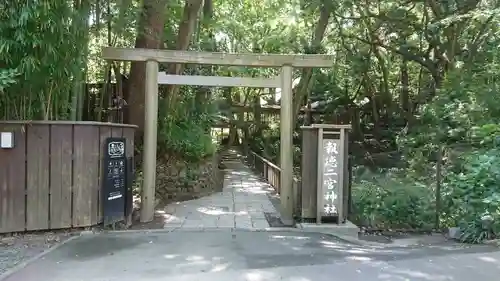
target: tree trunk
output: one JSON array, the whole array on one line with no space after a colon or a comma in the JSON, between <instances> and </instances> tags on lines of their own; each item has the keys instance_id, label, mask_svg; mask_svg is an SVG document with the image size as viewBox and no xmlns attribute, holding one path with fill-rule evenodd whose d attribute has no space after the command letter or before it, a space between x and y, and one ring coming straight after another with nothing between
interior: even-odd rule
<instances>
[{"instance_id":1,"label":"tree trunk","mask_svg":"<svg viewBox=\"0 0 500 281\"><path fill-rule=\"evenodd\" d=\"M204 0L203 19L199 21L197 33L197 44L201 50L211 52L217 52L217 44L212 26L213 21L211 17L212 13L211 9L211 4L210 0ZM212 100L212 94L211 87L203 86L195 93L196 97L195 102L196 108L205 110L207 108L207 104ZM215 67L211 65L203 65L197 68L197 75L213 75ZM207 32L210 38L209 42L204 43L200 41L200 33Z\"/></svg>"},{"instance_id":2,"label":"tree trunk","mask_svg":"<svg viewBox=\"0 0 500 281\"><path fill-rule=\"evenodd\" d=\"M144 2L138 28L138 34L136 38L135 47L138 48L159 49L162 45L162 37L164 28L165 16L166 0L144 0ZM129 82L129 87L126 99L130 105L129 116L128 120L139 127L138 132L135 134L140 137L144 126L144 113L145 91L145 62L132 62L131 66Z\"/></svg>"},{"instance_id":3,"label":"tree trunk","mask_svg":"<svg viewBox=\"0 0 500 281\"><path fill-rule=\"evenodd\" d=\"M202 0L187 0L184 7L183 16L181 22L179 26L179 30L177 40L176 50L187 50L189 46L194 32L196 28L196 25L202 5L204 1ZM178 85L169 85L167 88L167 95L169 100L168 104L169 108L173 108L176 102L178 90L179 89ZM180 64L171 64L169 67L169 73L172 74L178 75L182 73L184 65Z\"/></svg>"},{"instance_id":4,"label":"tree trunk","mask_svg":"<svg viewBox=\"0 0 500 281\"><path fill-rule=\"evenodd\" d=\"M256 125L258 131L262 126L262 113L260 101L260 96L256 96L257 97L254 97L253 105L254 103L253 109L254 107L254 116L253 120L255 125Z\"/></svg>"},{"instance_id":5,"label":"tree trunk","mask_svg":"<svg viewBox=\"0 0 500 281\"><path fill-rule=\"evenodd\" d=\"M406 59L403 59L402 63L401 64L401 84L400 103L400 107L406 122L407 124L410 120L411 116L412 113L410 107L410 91L409 82L408 63Z\"/></svg>"},{"instance_id":6,"label":"tree trunk","mask_svg":"<svg viewBox=\"0 0 500 281\"><path fill-rule=\"evenodd\" d=\"M320 47L325 34L326 29L328 25L331 13L333 10L333 5L328 1L322 1L322 4L320 8L320 17L317 24L312 37L309 53L316 54ZM309 90L310 90L312 74L312 68L303 68L302 73L300 81L296 88L293 109L293 126L295 126L298 115L301 107L304 100L308 95Z\"/></svg>"}]
</instances>

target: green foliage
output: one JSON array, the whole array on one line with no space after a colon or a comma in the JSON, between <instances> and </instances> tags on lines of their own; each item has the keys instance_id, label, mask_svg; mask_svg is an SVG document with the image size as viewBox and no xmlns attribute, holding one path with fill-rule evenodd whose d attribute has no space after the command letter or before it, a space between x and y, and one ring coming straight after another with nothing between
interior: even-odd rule
<instances>
[{"instance_id":1,"label":"green foliage","mask_svg":"<svg viewBox=\"0 0 500 281\"><path fill-rule=\"evenodd\" d=\"M188 106L190 104L185 102L179 104L178 112L182 112L182 114L173 114L164 110L160 110L158 122L159 126L158 137L158 142L159 154L166 154L179 156L188 162L195 162L200 160L215 153L217 148L211 137L210 130L213 123L214 115L211 109L206 107L202 110L199 108ZM163 98L160 103L160 106L166 108L166 102Z\"/></svg>"},{"instance_id":2,"label":"green foliage","mask_svg":"<svg viewBox=\"0 0 500 281\"><path fill-rule=\"evenodd\" d=\"M271 124L270 126L267 126L258 131L256 131L251 137L252 140L250 144L250 148L254 151L262 151L265 156L269 160L276 164L279 158L280 144L280 133L278 125Z\"/></svg>"},{"instance_id":3,"label":"green foliage","mask_svg":"<svg viewBox=\"0 0 500 281\"><path fill-rule=\"evenodd\" d=\"M354 216L351 219L360 226L372 227L386 229L413 229L432 228L433 216L433 198L427 185L413 181L402 176L401 171L393 170L380 173L376 173L365 171L357 177L352 186L352 204Z\"/></svg>"},{"instance_id":4,"label":"green foliage","mask_svg":"<svg viewBox=\"0 0 500 281\"><path fill-rule=\"evenodd\" d=\"M458 169L447 174L443 190L443 215L448 225L459 225L463 231L463 235L462 239L467 242L480 242L485 239L500 235L500 149L496 148L495 148L468 153L460 158L461 162Z\"/></svg>"},{"instance_id":5,"label":"green foliage","mask_svg":"<svg viewBox=\"0 0 500 281\"><path fill-rule=\"evenodd\" d=\"M17 70L15 69L0 69L0 93L2 92L11 85L15 84L16 82L16 76L18 76Z\"/></svg>"},{"instance_id":6,"label":"green foliage","mask_svg":"<svg viewBox=\"0 0 500 281\"><path fill-rule=\"evenodd\" d=\"M12 3L0 9L0 32L2 36L0 40L0 65L5 69L0 72L0 86L2 93L0 97L0 119L57 119L66 118L71 104L71 92L74 80L81 75L84 70L85 59L82 46L86 46L85 35L85 24L78 25L86 19L84 9L79 10L72 8L71 1L28 1Z\"/></svg>"},{"instance_id":7,"label":"green foliage","mask_svg":"<svg viewBox=\"0 0 500 281\"><path fill-rule=\"evenodd\" d=\"M497 148L500 130L500 109L498 72L498 58L491 46L487 45L480 57L476 61L449 72L437 94L432 101L421 107L417 125L407 135L400 135L399 143L411 160L411 168L415 170L418 163L426 165L433 160L432 151L436 151L438 146L444 146L444 168L442 184L442 207L439 211L443 227L459 226L463 233L462 239L464 242L477 243L485 239L496 237L500 234L500 176L500 152Z\"/></svg>"}]
</instances>

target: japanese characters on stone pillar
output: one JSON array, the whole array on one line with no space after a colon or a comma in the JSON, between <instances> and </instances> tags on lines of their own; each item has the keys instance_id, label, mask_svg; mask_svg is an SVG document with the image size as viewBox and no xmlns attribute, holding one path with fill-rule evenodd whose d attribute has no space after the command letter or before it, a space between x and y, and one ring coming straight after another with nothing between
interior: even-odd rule
<instances>
[{"instance_id":1,"label":"japanese characters on stone pillar","mask_svg":"<svg viewBox=\"0 0 500 281\"><path fill-rule=\"evenodd\" d=\"M348 169L347 130L351 129L350 125L313 124L301 128L311 130L317 130L317 134L307 134L308 138L316 139L314 147L310 141L304 142L307 146L312 148L317 152L309 152L304 158L304 163L313 162L318 166L314 166L314 172L304 170L303 177L302 204L306 214L311 216L310 207L313 201L316 214L316 223L321 225L323 218L333 218L338 224L343 223L347 220L349 194ZM314 190L310 190L309 186L314 186ZM311 200L312 196L316 197L314 201Z\"/></svg>"},{"instance_id":2,"label":"japanese characters on stone pillar","mask_svg":"<svg viewBox=\"0 0 500 281\"><path fill-rule=\"evenodd\" d=\"M334 139L323 139L322 148L323 146L323 184L322 188L323 192L323 216L333 216L338 215L338 208L339 204L338 200L342 198L339 197L339 188L342 188L339 184L339 174L342 169L339 169L339 148L341 147L340 140Z\"/></svg>"}]
</instances>

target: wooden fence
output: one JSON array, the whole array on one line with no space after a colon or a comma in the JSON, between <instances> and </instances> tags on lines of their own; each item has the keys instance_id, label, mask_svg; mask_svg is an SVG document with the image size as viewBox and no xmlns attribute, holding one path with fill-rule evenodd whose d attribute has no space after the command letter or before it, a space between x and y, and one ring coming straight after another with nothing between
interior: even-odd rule
<instances>
[{"instance_id":1,"label":"wooden fence","mask_svg":"<svg viewBox=\"0 0 500 281\"><path fill-rule=\"evenodd\" d=\"M281 170L278 166L254 152L252 151L248 151L247 160L252 167L275 189L278 194L280 193L280 178ZM294 177L293 184L293 189L294 217L300 217L301 213L302 203L302 195L301 180Z\"/></svg>"},{"instance_id":2,"label":"wooden fence","mask_svg":"<svg viewBox=\"0 0 500 281\"><path fill-rule=\"evenodd\" d=\"M93 122L65 122L39 121L35 122L9 121L0 121L0 132L13 132L15 146L11 149L0 149L0 233L84 227L95 225L103 222L101 200L102 165L104 154L104 144L107 137L125 137L127 142L127 157L132 157L134 152L134 138L135 126L120 124Z\"/></svg>"}]
</instances>

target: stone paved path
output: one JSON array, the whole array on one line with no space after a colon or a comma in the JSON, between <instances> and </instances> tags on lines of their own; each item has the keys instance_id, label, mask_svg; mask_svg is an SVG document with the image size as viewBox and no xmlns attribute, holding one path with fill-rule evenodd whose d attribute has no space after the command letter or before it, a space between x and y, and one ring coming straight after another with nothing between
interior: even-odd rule
<instances>
[{"instance_id":1,"label":"stone paved path","mask_svg":"<svg viewBox=\"0 0 500 281\"><path fill-rule=\"evenodd\" d=\"M224 184L223 191L209 196L193 200L175 203L168 205L165 209L165 228L181 229L252 229L257 230L271 227L266 219L265 213L270 213L279 218L278 212L270 200L270 196L274 191L271 186L262 180L247 166L243 164L236 151L230 150L223 155L223 162L225 166Z\"/></svg>"}]
</instances>

